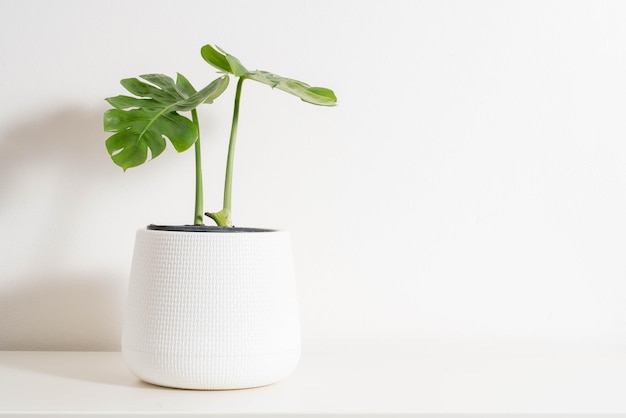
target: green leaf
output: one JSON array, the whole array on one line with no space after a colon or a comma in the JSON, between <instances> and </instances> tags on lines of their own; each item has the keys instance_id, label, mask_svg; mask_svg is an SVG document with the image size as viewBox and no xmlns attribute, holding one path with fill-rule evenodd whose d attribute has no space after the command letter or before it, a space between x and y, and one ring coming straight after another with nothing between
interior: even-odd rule
<instances>
[{"instance_id":1,"label":"green leaf","mask_svg":"<svg viewBox=\"0 0 626 418\"><path fill-rule=\"evenodd\" d=\"M160 89L152 85L143 82L135 78L128 78L120 81L123 87L131 93L139 97L151 98L165 104L175 101L175 97Z\"/></svg>"},{"instance_id":2,"label":"green leaf","mask_svg":"<svg viewBox=\"0 0 626 418\"><path fill-rule=\"evenodd\" d=\"M157 108L163 106L155 100L151 99L140 99L133 97L120 95L105 99L110 104L114 107L118 109L139 108Z\"/></svg>"},{"instance_id":3,"label":"green leaf","mask_svg":"<svg viewBox=\"0 0 626 418\"><path fill-rule=\"evenodd\" d=\"M107 139L106 144L107 150L115 163L126 171L126 169L140 165L147 159L148 155L146 142L137 142L135 132L123 131L113 135Z\"/></svg>"},{"instance_id":4,"label":"green leaf","mask_svg":"<svg viewBox=\"0 0 626 418\"><path fill-rule=\"evenodd\" d=\"M115 163L125 170L142 164L146 161L148 156L147 151L150 150L152 159L156 157L165 149L166 143L164 137L168 138L177 151L182 152L194 144L198 136L198 130L194 123L185 117L173 112L155 117L153 110L139 109L124 110L116 109L110 109L104 113L104 129L108 132L117 132L106 140L107 150Z\"/></svg>"},{"instance_id":5,"label":"green leaf","mask_svg":"<svg viewBox=\"0 0 626 418\"><path fill-rule=\"evenodd\" d=\"M195 89L187 79L182 74L178 73L177 72L177 76L176 85L181 92L187 97L191 96L197 92Z\"/></svg>"},{"instance_id":6,"label":"green leaf","mask_svg":"<svg viewBox=\"0 0 626 418\"><path fill-rule=\"evenodd\" d=\"M223 92L228 84L228 76L223 76L215 80L200 91L196 91L186 78L179 74L176 82L168 76L157 74L148 74L140 77L151 84L133 78L125 79L120 82L127 90L139 97L117 96L105 99L115 108L105 112L103 122L105 131L115 133L106 140L106 147L114 163L125 170L142 164L147 160L149 155L154 158L161 154L165 148L167 138L178 152L185 151L195 143L199 135L197 127L191 120L176 112L192 110L205 101L211 102Z\"/></svg>"},{"instance_id":7,"label":"green leaf","mask_svg":"<svg viewBox=\"0 0 626 418\"><path fill-rule=\"evenodd\" d=\"M336 105L337 99L333 91L329 89L321 87L312 87L305 83L294 79L285 78L275 74L264 71L255 71L250 73L245 77L278 89L295 96L308 103L323 106L332 106Z\"/></svg>"},{"instance_id":8,"label":"green leaf","mask_svg":"<svg viewBox=\"0 0 626 418\"><path fill-rule=\"evenodd\" d=\"M225 91L229 83L229 79L228 76L223 76L211 82L211 83L203 89L174 105L175 110L180 111L189 111L194 109L202 103L211 103Z\"/></svg>"},{"instance_id":9,"label":"green leaf","mask_svg":"<svg viewBox=\"0 0 626 418\"><path fill-rule=\"evenodd\" d=\"M207 91L201 94L202 97L206 93L206 98L204 99L204 103L211 103L221 95L227 88L230 80L228 76L224 76L215 80L207 87Z\"/></svg>"},{"instance_id":10,"label":"green leaf","mask_svg":"<svg viewBox=\"0 0 626 418\"><path fill-rule=\"evenodd\" d=\"M247 75L247 79L248 78L267 85L271 87L271 88L275 88L280 82L282 78L279 76L270 72L257 70L252 72Z\"/></svg>"},{"instance_id":11,"label":"green leaf","mask_svg":"<svg viewBox=\"0 0 626 418\"><path fill-rule=\"evenodd\" d=\"M334 106L337 102L337 98L333 91L327 88L321 87L313 87L303 82L294 79L286 78L270 72L260 70L248 71L244 65L236 58L218 47L214 47L210 45L204 45L201 50L202 57L210 64L220 70L232 74L237 77L244 77L283 91L295 96L308 103L323 106Z\"/></svg>"},{"instance_id":12,"label":"green leaf","mask_svg":"<svg viewBox=\"0 0 626 418\"><path fill-rule=\"evenodd\" d=\"M181 91L179 91L174 81L171 77L161 74L146 74L139 77L158 87L168 94L172 97L185 96Z\"/></svg>"},{"instance_id":13,"label":"green leaf","mask_svg":"<svg viewBox=\"0 0 626 418\"><path fill-rule=\"evenodd\" d=\"M206 45L201 48L201 54L205 61L222 71L232 74L237 77L245 76L249 72L237 58L227 53L219 47L214 47L210 45Z\"/></svg>"},{"instance_id":14,"label":"green leaf","mask_svg":"<svg viewBox=\"0 0 626 418\"><path fill-rule=\"evenodd\" d=\"M289 93L300 98L302 100L308 103L323 106L332 106L336 105L337 99L333 91L329 89L320 87L312 87L296 80L283 78L276 88Z\"/></svg>"},{"instance_id":15,"label":"green leaf","mask_svg":"<svg viewBox=\"0 0 626 418\"><path fill-rule=\"evenodd\" d=\"M225 57L230 66L233 75L237 77L245 76L245 75L249 73L249 72L237 58L229 54L225 53Z\"/></svg>"},{"instance_id":16,"label":"green leaf","mask_svg":"<svg viewBox=\"0 0 626 418\"><path fill-rule=\"evenodd\" d=\"M204 60L219 70L223 71L227 73L233 73L230 64L224 55L212 46L207 44L201 48L201 54Z\"/></svg>"},{"instance_id":17,"label":"green leaf","mask_svg":"<svg viewBox=\"0 0 626 418\"><path fill-rule=\"evenodd\" d=\"M146 134L144 142L136 142L136 133L128 130L113 134L106 142L106 146L113 161L125 170L142 164L148 157L147 151L149 148L153 159L162 153L166 146L166 142L162 137L154 135L152 132Z\"/></svg>"}]
</instances>

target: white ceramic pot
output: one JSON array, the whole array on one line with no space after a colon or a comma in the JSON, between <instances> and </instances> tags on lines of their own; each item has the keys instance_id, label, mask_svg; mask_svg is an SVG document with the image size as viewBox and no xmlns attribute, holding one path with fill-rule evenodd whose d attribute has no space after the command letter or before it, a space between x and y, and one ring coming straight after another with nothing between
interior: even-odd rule
<instances>
[{"instance_id":1,"label":"white ceramic pot","mask_svg":"<svg viewBox=\"0 0 626 418\"><path fill-rule=\"evenodd\" d=\"M163 386L190 389L236 389L267 385L284 379L295 369L300 357L301 340L293 264L289 233L282 231L211 232L180 232L143 229L137 231L122 338L123 358L130 370L143 381Z\"/></svg>"}]
</instances>

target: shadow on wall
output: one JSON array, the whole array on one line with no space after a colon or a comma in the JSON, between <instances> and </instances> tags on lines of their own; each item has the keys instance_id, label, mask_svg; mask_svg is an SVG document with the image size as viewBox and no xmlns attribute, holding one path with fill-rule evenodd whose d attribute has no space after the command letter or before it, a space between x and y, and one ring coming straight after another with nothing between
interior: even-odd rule
<instances>
[{"instance_id":1,"label":"shadow on wall","mask_svg":"<svg viewBox=\"0 0 626 418\"><path fill-rule=\"evenodd\" d=\"M53 275L44 277L32 277L27 281L32 284L18 287L8 294L0 297L0 349L5 350L61 350L112 351L119 350L121 310L112 308L122 304L123 296L108 277L79 276L75 277L58 277Z\"/></svg>"},{"instance_id":2,"label":"shadow on wall","mask_svg":"<svg viewBox=\"0 0 626 418\"><path fill-rule=\"evenodd\" d=\"M0 198L4 199L6 193L24 168L36 166L43 176L43 169L60 171L61 178L69 182L66 186L88 184L93 186L96 181L104 180L110 162L104 147L105 135L102 128L102 116L105 106L91 110L79 108L68 108L59 110L37 119L23 121L0 131ZM68 190L74 195L81 190ZM58 196L59 201L66 196Z\"/></svg>"},{"instance_id":3,"label":"shadow on wall","mask_svg":"<svg viewBox=\"0 0 626 418\"><path fill-rule=\"evenodd\" d=\"M89 224L89 214L84 214L95 204L89 200L88 191L105 186L110 164L103 145L102 118L103 109L65 108L33 120L25 120L0 131L0 228L4 235L0 240L0 350L57 350L72 349L95 350L114 350L119 348L120 316L115 316L123 302L119 290L119 278L103 276L103 269L96 264L93 271L86 271L76 263L76 248L84 248L87 254L93 238L80 236Z\"/></svg>"}]
</instances>

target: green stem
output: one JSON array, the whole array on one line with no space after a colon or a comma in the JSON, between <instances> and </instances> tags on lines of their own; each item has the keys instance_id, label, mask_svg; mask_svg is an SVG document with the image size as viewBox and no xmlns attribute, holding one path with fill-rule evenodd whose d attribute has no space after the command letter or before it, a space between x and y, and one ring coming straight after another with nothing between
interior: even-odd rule
<instances>
[{"instance_id":1,"label":"green stem","mask_svg":"<svg viewBox=\"0 0 626 418\"><path fill-rule=\"evenodd\" d=\"M195 143L195 175L196 179L195 190L195 202L194 225L203 225L203 193L202 170L201 152L200 135L199 123L196 108L191 111L193 123L196 125L198 132L198 137Z\"/></svg>"},{"instance_id":2,"label":"green stem","mask_svg":"<svg viewBox=\"0 0 626 418\"><path fill-rule=\"evenodd\" d=\"M232 122L229 143L224 190L223 209L230 212L232 208L232 179L234 159L234 154L236 142L238 125L238 119L240 104L240 99L243 81L244 81L245 77L240 77L238 81L236 90Z\"/></svg>"},{"instance_id":3,"label":"green stem","mask_svg":"<svg viewBox=\"0 0 626 418\"><path fill-rule=\"evenodd\" d=\"M245 78L243 76L239 78L236 90L232 122L230 135L226 169L224 189L223 209L218 212L208 212L204 214L216 222L217 225L223 227L233 227L230 217L232 202L232 179L234 159L234 155L237 135L239 108L242 85Z\"/></svg>"}]
</instances>

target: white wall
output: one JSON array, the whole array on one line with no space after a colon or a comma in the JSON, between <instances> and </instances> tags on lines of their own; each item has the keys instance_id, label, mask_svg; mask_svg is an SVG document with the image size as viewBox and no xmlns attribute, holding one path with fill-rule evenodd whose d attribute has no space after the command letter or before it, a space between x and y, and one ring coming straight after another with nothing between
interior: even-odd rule
<instances>
[{"instance_id":1,"label":"white wall","mask_svg":"<svg viewBox=\"0 0 626 418\"><path fill-rule=\"evenodd\" d=\"M310 349L332 341L401 341L457 338L518 341L626 344L626 2L377 1L140 1L0 0L0 349L117 349L135 230L149 223L189 224L193 208L193 153L176 154L170 147L159 159L125 173L111 163L105 149L100 117L107 107L102 98L123 93L118 79L150 72L183 73L199 86L216 76L198 53L204 43L219 44L248 65L335 89L341 103L337 108L318 108L251 82L244 88L235 179L234 211L237 225L290 229L293 234L305 343ZM233 90L202 112L207 210L218 209Z\"/></svg>"}]
</instances>

